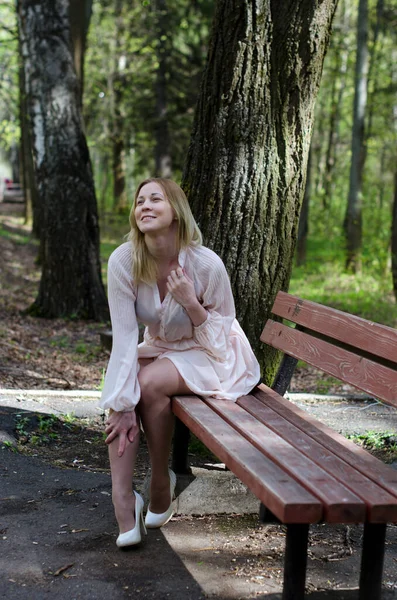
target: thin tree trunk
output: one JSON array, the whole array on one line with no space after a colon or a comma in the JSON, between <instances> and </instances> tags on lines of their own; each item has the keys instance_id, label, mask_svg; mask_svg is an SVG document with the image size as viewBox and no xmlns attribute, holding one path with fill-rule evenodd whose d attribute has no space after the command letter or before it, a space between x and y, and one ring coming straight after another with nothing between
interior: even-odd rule
<instances>
[{"instance_id":1,"label":"thin tree trunk","mask_svg":"<svg viewBox=\"0 0 397 600\"><path fill-rule=\"evenodd\" d=\"M397 303L397 171L396 169L394 180L394 197L392 211L392 220L391 243L392 267L392 276L393 288L396 301Z\"/></svg>"},{"instance_id":2,"label":"thin tree trunk","mask_svg":"<svg viewBox=\"0 0 397 600\"><path fill-rule=\"evenodd\" d=\"M365 117L367 101L368 50L367 46L368 28L368 0L359 0L359 6L357 26L357 53L356 60L354 106L352 138L352 151L350 173L348 201L344 225L346 241L346 269L356 273L361 267L362 227L362 193L363 171L365 156Z\"/></svg>"},{"instance_id":3,"label":"thin tree trunk","mask_svg":"<svg viewBox=\"0 0 397 600\"><path fill-rule=\"evenodd\" d=\"M82 107L82 101L84 86L84 59L86 47L87 37L92 11L92 6L93 0L70 0L69 12L71 36L73 51L73 58L75 70L80 84L80 104Z\"/></svg>"},{"instance_id":4,"label":"thin tree trunk","mask_svg":"<svg viewBox=\"0 0 397 600\"><path fill-rule=\"evenodd\" d=\"M324 194L325 161L324 145L325 139L323 133L326 129L328 118L328 111L326 99L320 98L316 112L313 128L313 132L311 146L313 156L312 159L314 167L313 187L316 195L322 199L323 208L326 209Z\"/></svg>"},{"instance_id":5,"label":"thin tree trunk","mask_svg":"<svg viewBox=\"0 0 397 600\"><path fill-rule=\"evenodd\" d=\"M373 78L374 68L375 70L375 81L372 92L368 100L368 120L365 135L365 141L364 150L366 155L367 143L373 133L372 128L373 119L376 105L376 99L378 95L379 69L375 68L378 66L378 49L379 34L381 30L381 24L384 17L384 0L377 0L376 11L376 20L372 45L369 57L368 74L368 86ZM364 162L366 157L365 155Z\"/></svg>"},{"instance_id":6,"label":"thin tree trunk","mask_svg":"<svg viewBox=\"0 0 397 600\"><path fill-rule=\"evenodd\" d=\"M113 110L112 126L113 130L112 135L112 148L113 156L112 160L113 178L113 206L116 211L123 211L128 205L126 190L125 163L124 124L124 119L121 109L126 82L123 73L125 66L126 57L123 53L122 44L125 26L124 26L122 9L123 7L123 0L116 0L115 5L115 22L116 26L115 35L114 64L114 70L112 80Z\"/></svg>"},{"instance_id":7,"label":"thin tree trunk","mask_svg":"<svg viewBox=\"0 0 397 600\"><path fill-rule=\"evenodd\" d=\"M156 37L157 41L156 50L158 64L156 76L156 83L155 87L156 97L155 154L155 171L157 176L166 177L171 177L172 163L170 147L170 139L167 109L167 78L169 46L168 16L167 9L166 0L155 0L156 14Z\"/></svg>"},{"instance_id":8,"label":"thin tree trunk","mask_svg":"<svg viewBox=\"0 0 397 600\"><path fill-rule=\"evenodd\" d=\"M311 192L311 183L312 149L310 148L308 157L305 189L299 221L297 241L296 263L298 267L306 263L307 239L309 228L309 211Z\"/></svg>"},{"instance_id":9,"label":"thin tree trunk","mask_svg":"<svg viewBox=\"0 0 397 600\"><path fill-rule=\"evenodd\" d=\"M102 319L108 317L107 300L102 283L99 256L99 232L95 192L88 150L83 132L79 98L79 84L74 70L70 39L69 16L69 2L65 0L19 0L17 5L27 97L32 133L35 175L39 193L43 203L43 221L41 235L42 273L38 296L31 310L35 315L49 317L72 317Z\"/></svg>"},{"instance_id":10,"label":"thin tree trunk","mask_svg":"<svg viewBox=\"0 0 397 600\"><path fill-rule=\"evenodd\" d=\"M31 224L32 228L32 234L36 239L40 239L42 221L41 216L41 204L38 195L35 181L31 135L29 125L28 106L26 94L25 76L24 74L21 44L21 37L19 34L19 67L18 71L19 79L19 111L21 135L21 161L22 181L25 197L25 222Z\"/></svg>"},{"instance_id":11,"label":"thin tree trunk","mask_svg":"<svg viewBox=\"0 0 397 600\"><path fill-rule=\"evenodd\" d=\"M324 184L324 207L330 207L332 200L332 193L333 175L335 171L336 161L337 156L336 152L336 148L338 141L338 136L340 116L343 96L346 84L346 77L348 53L348 48L340 47L343 43L343 40L338 40L339 45L338 54L338 65L334 77L334 83L332 91L332 95L331 110L329 122L328 144L325 163ZM343 29L342 34L346 33Z\"/></svg>"},{"instance_id":12,"label":"thin tree trunk","mask_svg":"<svg viewBox=\"0 0 397 600\"><path fill-rule=\"evenodd\" d=\"M299 216L303 195L312 126L314 102L317 94L336 1L299 1L252 2L247 0L219 0L214 20L207 64L196 110L195 120L182 183L204 235L205 243L222 257L231 278L238 317L266 371L266 379L270 381L274 373L274 360L259 341L259 336L278 290L288 288L296 242Z\"/></svg>"}]
</instances>

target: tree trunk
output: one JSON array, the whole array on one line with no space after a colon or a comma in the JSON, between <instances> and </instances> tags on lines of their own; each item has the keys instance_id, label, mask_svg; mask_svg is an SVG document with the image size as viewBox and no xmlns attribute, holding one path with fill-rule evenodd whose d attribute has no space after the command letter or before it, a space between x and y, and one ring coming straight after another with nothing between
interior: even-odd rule
<instances>
[{"instance_id":1,"label":"tree trunk","mask_svg":"<svg viewBox=\"0 0 397 600\"><path fill-rule=\"evenodd\" d=\"M394 180L394 197L392 211L392 221L391 244L392 266L392 277L394 294L397 302L397 172L396 170Z\"/></svg>"},{"instance_id":2,"label":"tree trunk","mask_svg":"<svg viewBox=\"0 0 397 600\"><path fill-rule=\"evenodd\" d=\"M84 85L84 60L88 30L92 12L92 4L93 0L70 0L69 13L71 38L72 42L74 67L80 84L80 106L82 106L82 101Z\"/></svg>"},{"instance_id":3,"label":"tree trunk","mask_svg":"<svg viewBox=\"0 0 397 600\"><path fill-rule=\"evenodd\" d=\"M306 263L307 238L309 229L309 211L311 191L311 181L312 159L312 149L310 147L307 165L307 169L305 189L299 221L297 240L297 244L296 263L298 267Z\"/></svg>"},{"instance_id":4,"label":"tree trunk","mask_svg":"<svg viewBox=\"0 0 397 600\"><path fill-rule=\"evenodd\" d=\"M169 33L167 23L167 9L166 0L155 0L156 14L156 51L158 64L156 76L156 85L155 89L156 95L155 154L155 168L156 176L163 177L171 177L172 165L170 146L170 140L167 109L167 77L169 46Z\"/></svg>"},{"instance_id":5,"label":"tree trunk","mask_svg":"<svg viewBox=\"0 0 397 600\"><path fill-rule=\"evenodd\" d=\"M337 50L336 55L337 63L334 75L332 90L332 94L331 109L329 119L329 124L328 141L325 164L323 202L325 209L331 205L332 199L333 177L335 169L337 155L336 150L338 139L339 126L343 95L346 84L346 77L348 57L348 49L345 44L344 37L348 35L348 28L344 26L347 19L343 15L343 22L341 27L341 31L335 43Z\"/></svg>"},{"instance_id":6,"label":"tree trunk","mask_svg":"<svg viewBox=\"0 0 397 600\"><path fill-rule=\"evenodd\" d=\"M123 71L126 65L126 57L123 53L122 46L122 40L125 28L122 15L123 0L116 0L115 9L115 23L116 27L115 36L114 61L114 70L111 84L112 88L113 112L112 117L112 145L113 157L112 161L113 175L113 206L116 211L121 211L127 208L128 204L126 189L125 164L124 123L124 118L122 114L121 107L126 83Z\"/></svg>"},{"instance_id":7,"label":"tree trunk","mask_svg":"<svg viewBox=\"0 0 397 600\"><path fill-rule=\"evenodd\" d=\"M38 296L31 310L34 314L47 317L72 317L102 319L108 317L107 301L102 283L99 256L99 232L96 199L88 150L82 127L79 99L79 87L73 64L70 39L69 18L69 2L65 0L46 0L39 3L35 0L18 0L18 13L27 97L31 125L35 175L39 194L43 204L43 218L41 239L42 273Z\"/></svg>"},{"instance_id":8,"label":"tree trunk","mask_svg":"<svg viewBox=\"0 0 397 600\"><path fill-rule=\"evenodd\" d=\"M18 70L19 84L19 112L21 135L21 161L22 181L25 197L25 222L31 224L32 228L32 234L36 239L40 239L41 227L42 222L40 210L41 206L37 191L34 173L31 133L29 125L28 106L22 56L21 39L21 35L19 35L19 66Z\"/></svg>"},{"instance_id":9,"label":"tree trunk","mask_svg":"<svg viewBox=\"0 0 397 600\"><path fill-rule=\"evenodd\" d=\"M255 2L251 0L219 0L214 20L207 64L196 109L195 120L182 183L204 235L205 243L222 257L231 278L238 317L265 369L266 380L270 381L274 372L274 359L258 340L278 290L288 288L297 234L298 222L303 194L313 117L314 102L318 91L336 0L318 0Z\"/></svg>"},{"instance_id":10,"label":"tree trunk","mask_svg":"<svg viewBox=\"0 0 397 600\"><path fill-rule=\"evenodd\" d=\"M365 118L367 98L368 50L367 46L368 28L368 0L359 0L359 7L357 25L357 50L355 74L355 87L351 155L351 160L348 201L344 224L344 228L346 240L346 269L355 272L359 271L361 267L362 225L362 191L363 171L365 156L364 142L365 138Z\"/></svg>"}]
</instances>

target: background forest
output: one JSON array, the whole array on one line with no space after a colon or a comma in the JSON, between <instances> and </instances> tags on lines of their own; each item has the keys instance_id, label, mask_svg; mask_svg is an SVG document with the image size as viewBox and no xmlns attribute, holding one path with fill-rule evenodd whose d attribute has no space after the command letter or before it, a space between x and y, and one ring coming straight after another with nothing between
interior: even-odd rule
<instances>
[{"instance_id":1,"label":"background forest","mask_svg":"<svg viewBox=\"0 0 397 600\"><path fill-rule=\"evenodd\" d=\"M339 0L315 106L314 123L307 169L306 185L290 284L290 292L393 326L397 323L395 299L397 293L397 234L397 0ZM101 235L101 255L103 262L128 230L128 214L136 184L152 174L168 176L181 181L191 138L195 110L208 49L215 4L209 0L145 0L137 2L118 0L94 0L85 3L87 32L83 32L79 49L80 73L84 127L93 169ZM21 163L21 123L26 116L21 93L21 51L15 2L4 0L0 6L0 123L1 179L7 176L18 182L23 179Z\"/></svg>"}]
</instances>

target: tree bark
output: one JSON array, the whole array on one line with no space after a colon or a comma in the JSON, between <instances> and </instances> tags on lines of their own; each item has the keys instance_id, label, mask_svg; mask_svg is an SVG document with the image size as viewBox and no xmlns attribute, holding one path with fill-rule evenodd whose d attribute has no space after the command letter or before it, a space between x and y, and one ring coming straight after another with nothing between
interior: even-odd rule
<instances>
[{"instance_id":1,"label":"tree bark","mask_svg":"<svg viewBox=\"0 0 397 600\"><path fill-rule=\"evenodd\" d=\"M74 70L70 39L69 16L69 2L65 0L18 0L18 14L27 98L30 118L36 182L43 205L41 240L42 273L38 296L31 310L35 315L49 317L72 317L102 319L108 318L107 300L102 283L99 256L99 232L95 192L88 150L83 131L79 100L79 84Z\"/></svg>"},{"instance_id":2,"label":"tree bark","mask_svg":"<svg viewBox=\"0 0 397 600\"><path fill-rule=\"evenodd\" d=\"M359 0L359 5L357 25L357 49L355 73L355 86L353 119L350 174L348 200L344 224L346 243L346 269L355 273L361 269L362 225L362 193L363 171L365 156L365 118L367 99L368 53L367 43L368 33L368 0Z\"/></svg>"},{"instance_id":3,"label":"tree bark","mask_svg":"<svg viewBox=\"0 0 397 600\"><path fill-rule=\"evenodd\" d=\"M288 288L296 240L299 215L302 201L312 126L314 102L318 91L336 0L271 1L237 0L219 0L214 19L208 58L195 115L195 120L182 183L204 235L205 243L222 257L231 278L238 317L265 369L266 380L270 381L274 373L274 359L258 340L278 290Z\"/></svg>"}]
</instances>

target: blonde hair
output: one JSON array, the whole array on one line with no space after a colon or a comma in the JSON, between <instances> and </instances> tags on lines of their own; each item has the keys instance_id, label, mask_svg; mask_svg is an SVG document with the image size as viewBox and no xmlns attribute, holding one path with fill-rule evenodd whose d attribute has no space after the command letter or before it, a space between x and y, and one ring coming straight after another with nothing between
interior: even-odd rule
<instances>
[{"instance_id":1,"label":"blonde hair","mask_svg":"<svg viewBox=\"0 0 397 600\"><path fill-rule=\"evenodd\" d=\"M194 218L185 194L178 184L169 179L161 178L148 178L140 183L136 191L132 208L130 214L130 231L128 238L132 243L133 260L132 263L132 273L133 279L136 284L141 281L150 284L157 280L157 266L155 261L148 251L145 241L144 235L138 228L135 218L135 211L137 199L140 191L143 186L149 183L155 183L159 185L174 211L178 225L177 234L177 251L188 246L198 246L202 244L202 235Z\"/></svg>"}]
</instances>

